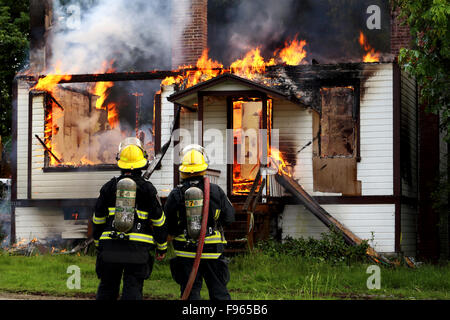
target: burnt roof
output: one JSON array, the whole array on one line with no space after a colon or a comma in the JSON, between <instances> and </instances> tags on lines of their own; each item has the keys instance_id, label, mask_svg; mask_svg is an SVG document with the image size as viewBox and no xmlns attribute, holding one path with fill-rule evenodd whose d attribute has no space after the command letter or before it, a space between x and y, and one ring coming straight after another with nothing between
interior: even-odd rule
<instances>
[{"instance_id":1,"label":"burnt roof","mask_svg":"<svg viewBox=\"0 0 450 320\"><path fill-rule=\"evenodd\" d=\"M178 91L168 97L169 102L179 103L179 100L194 94L200 91L204 91L205 89L209 89L217 85L227 82L233 82L249 89L261 92L272 98L287 100L295 104L308 108L310 106L301 102L301 100L292 95L287 94L284 92L279 90L275 87L270 87L263 84L259 82L246 79L229 73L226 73L205 81L197 84L193 86L183 90ZM234 90L237 96L239 91L243 91L243 89ZM224 91L224 95L230 91ZM182 103L179 104L183 105Z\"/></svg>"}]
</instances>

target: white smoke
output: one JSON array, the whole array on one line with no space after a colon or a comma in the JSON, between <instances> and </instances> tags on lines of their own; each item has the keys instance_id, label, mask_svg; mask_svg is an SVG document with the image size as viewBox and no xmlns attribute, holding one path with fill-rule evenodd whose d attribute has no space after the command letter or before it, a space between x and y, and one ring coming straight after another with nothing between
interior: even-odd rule
<instances>
[{"instance_id":1,"label":"white smoke","mask_svg":"<svg viewBox=\"0 0 450 320\"><path fill-rule=\"evenodd\" d=\"M173 22L171 18L172 6L187 6L186 2L159 0L78 0L64 1L64 5L61 4L62 0L53 0L54 20L57 22L49 37L51 52L50 68L60 66L62 72L69 73L93 73L101 71L102 63L114 60L117 71L147 71L164 67L171 68L170 63L171 47L184 28L173 28ZM177 20L176 25L184 26L190 21L183 21Z\"/></svg>"}]
</instances>

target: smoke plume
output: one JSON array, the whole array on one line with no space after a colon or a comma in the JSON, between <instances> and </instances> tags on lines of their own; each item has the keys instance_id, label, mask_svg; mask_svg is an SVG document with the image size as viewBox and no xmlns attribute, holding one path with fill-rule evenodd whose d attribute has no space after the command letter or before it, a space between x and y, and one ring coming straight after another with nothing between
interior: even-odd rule
<instances>
[{"instance_id":1,"label":"smoke plume","mask_svg":"<svg viewBox=\"0 0 450 320\"><path fill-rule=\"evenodd\" d=\"M160 69L165 68L170 70L170 56L172 43L178 36L172 27L171 14L173 5L180 5L176 1L158 0L135 0L131 1L123 0L72 0L68 1L54 0L53 4L54 20L56 24L49 37L51 50L50 67L60 66L62 72L69 73L90 73L99 72L103 63L114 61L114 68L118 71L148 71L156 68ZM177 21L177 24L186 25L189 21Z\"/></svg>"}]
</instances>

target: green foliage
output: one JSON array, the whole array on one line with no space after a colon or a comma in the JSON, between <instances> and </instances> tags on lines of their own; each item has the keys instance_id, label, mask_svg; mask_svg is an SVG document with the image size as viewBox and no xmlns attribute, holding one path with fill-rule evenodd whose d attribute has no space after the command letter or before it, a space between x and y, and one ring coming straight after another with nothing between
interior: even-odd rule
<instances>
[{"instance_id":1,"label":"green foliage","mask_svg":"<svg viewBox=\"0 0 450 320\"><path fill-rule=\"evenodd\" d=\"M0 0L0 136L9 136L11 132L11 116L12 94L12 84L15 74L23 68L29 43L28 39L29 33L29 14L28 10L29 0Z\"/></svg>"},{"instance_id":2,"label":"green foliage","mask_svg":"<svg viewBox=\"0 0 450 320\"><path fill-rule=\"evenodd\" d=\"M352 246L346 244L341 234L336 231L332 231L327 233L323 233L320 239L307 238L309 239L301 238L295 239L288 237L281 242L272 239L260 242L257 245L257 249L261 250L264 254L274 257L282 255L293 256L298 256L336 263L339 262L345 262L347 263L367 260L366 253L368 246L367 240L360 245Z\"/></svg>"},{"instance_id":3,"label":"green foliage","mask_svg":"<svg viewBox=\"0 0 450 320\"><path fill-rule=\"evenodd\" d=\"M450 125L449 120L450 113L449 108L450 93L449 86L450 58L450 32L449 28L450 8L449 0L393 0L394 4L400 11L400 16L409 27L413 38L413 47L410 49L405 48L401 49L399 56L399 61L403 68L417 79L418 85L420 89L419 98L421 103L427 106L429 112L441 115L441 128L446 131L446 138L449 142Z\"/></svg>"}]
</instances>

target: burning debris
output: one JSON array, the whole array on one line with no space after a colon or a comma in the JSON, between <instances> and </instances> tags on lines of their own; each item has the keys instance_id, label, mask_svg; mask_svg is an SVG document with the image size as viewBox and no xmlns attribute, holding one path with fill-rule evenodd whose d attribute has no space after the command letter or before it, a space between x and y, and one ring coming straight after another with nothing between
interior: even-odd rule
<instances>
[{"instance_id":1,"label":"burning debris","mask_svg":"<svg viewBox=\"0 0 450 320\"><path fill-rule=\"evenodd\" d=\"M72 254L76 254L80 257L81 253L87 254L89 248L93 243L93 239L88 239L78 243L74 246L69 243L65 244L60 240L40 241L36 238L31 239L33 240L22 239L10 246L3 246L2 250L6 253L10 255L36 256L41 255L49 255ZM67 248L73 246L71 250Z\"/></svg>"}]
</instances>

